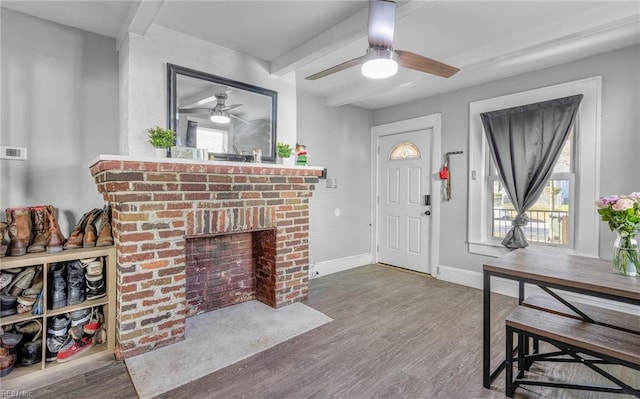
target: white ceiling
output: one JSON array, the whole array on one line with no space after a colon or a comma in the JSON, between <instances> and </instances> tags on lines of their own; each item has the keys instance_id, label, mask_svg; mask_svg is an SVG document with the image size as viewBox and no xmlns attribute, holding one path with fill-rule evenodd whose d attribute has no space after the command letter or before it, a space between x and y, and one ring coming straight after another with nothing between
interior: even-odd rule
<instances>
[{"instance_id":1,"label":"white ceiling","mask_svg":"<svg viewBox=\"0 0 640 399\"><path fill-rule=\"evenodd\" d=\"M395 77L380 81L365 79L355 67L315 81L306 81L304 77L350 59L363 55L367 47L366 31L368 2L364 0L232 1L185 1L181 0L105 1L84 0L68 1L1 1L2 7L115 38L118 42L129 32L144 33L152 22L269 61L274 75L296 72L298 90L326 98L330 106L351 104L371 110L551 66L618 48L640 43L640 1L431 1L427 0L399 1L397 6L394 47L423 55L458 67L462 70L449 80L402 68Z\"/></svg>"}]
</instances>

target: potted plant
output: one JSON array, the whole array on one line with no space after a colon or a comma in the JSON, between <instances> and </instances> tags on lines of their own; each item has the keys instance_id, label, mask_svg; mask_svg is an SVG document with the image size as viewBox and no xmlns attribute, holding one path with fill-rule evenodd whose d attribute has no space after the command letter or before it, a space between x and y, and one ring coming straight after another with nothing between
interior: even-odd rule
<instances>
[{"instance_id":1,"label":"potted plant","mask_svg":"<svg viewBox=\"0 0 640 399\"><path fill-rule=\"evenodd\" d=\"M293 150L290 144L286 143L278 142L277 145L277 163L287 165L293 165L293 158L291 157Z\"/></svg>"},{"instance_id":2,"label":"potted plant","mask_svg":"<svg viewBox=\"0 0 640 399\"><path fill-rule=\"evenodd\" d=\"M148 132L149 142L156 150L156 155L162 157L166 157L169 148L175 144L176 138L176 133L171 129L166 129L156 126L147 130Z\"/></svg>"}]
</instances>

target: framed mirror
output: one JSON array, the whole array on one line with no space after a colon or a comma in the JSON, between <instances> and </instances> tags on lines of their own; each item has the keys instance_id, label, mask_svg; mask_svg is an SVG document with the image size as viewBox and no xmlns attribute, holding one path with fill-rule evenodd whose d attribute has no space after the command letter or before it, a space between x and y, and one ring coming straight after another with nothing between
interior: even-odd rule
<instances>
[{"instance_id":1,"label":"framed mirror","mask_svg":"<svg viewBox=\"0 0 640 399\"><path fill-rule=\"evenodd\" d=\"M238 161L252 161L256 150L261 151L263 161L275 161L276 153L277 92L256 86L183 67L167 63L167 125L177 133L177 145L198 148L214 155L215 159Z\"/></svg>"}]
</instances>

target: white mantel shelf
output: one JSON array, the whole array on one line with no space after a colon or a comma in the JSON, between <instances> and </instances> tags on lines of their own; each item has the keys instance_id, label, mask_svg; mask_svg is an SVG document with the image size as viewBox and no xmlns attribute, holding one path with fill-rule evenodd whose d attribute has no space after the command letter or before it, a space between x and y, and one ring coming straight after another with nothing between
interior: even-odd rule
<instances>
[{"instance_id":1,"label":"white mantel shelf","mask_svg":"<svg viewBox=\"0 0 640 399\"><path fill-rule=\"evenodd\" d=\"M312 170L323 171L325 167L317 166L289 166L280 164L266 163L242 162L225 161L205 160L187 159L179 158L137 157L121 155L109 155L101 154L90 162L88 166L91 167L100 161L123 161L144 162L167 163L172 164L211 165L237 167L255 167L281 169L306 170Z\"/></svg>"}]
</instances>

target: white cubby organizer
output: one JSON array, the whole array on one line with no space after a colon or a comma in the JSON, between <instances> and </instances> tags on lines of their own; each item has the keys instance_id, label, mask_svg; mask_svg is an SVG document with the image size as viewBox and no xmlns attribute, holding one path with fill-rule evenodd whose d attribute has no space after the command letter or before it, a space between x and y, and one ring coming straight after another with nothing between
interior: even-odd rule
<instances>
[{"instance_id":1,"label":"white cubby organizer","mask_svg":"<svg viewBox=\"0 0 640 399\"><path fill-rule=\"evenodd\" d=\"M34 315L30 312L22 313L0 318L0 326L18 323L30 320L40 320L42 324L42 361L29 366L15 366L11 373L0 379L0 383L18 380L36 373L44 373L77 364L84 360L88 360L113 354L115 346L115 307L116 289L115 285L116 269L116 252L114 246L67 250L57 253L36 253L13 257L7 256L0 259L0 270L33 266L42 266L43 279L42 302L42 315ZM51 317L76 310L94 307L102 307L107 333L106 343L95 345L89 350L77 358L64 363L52 362L45 362L48 321ZM48 309L48 276L50 264L99 257L103 258L106 289L106 296L92 300L86 300L81 303L56 309Z\"/></svg>"}]
</instances>

